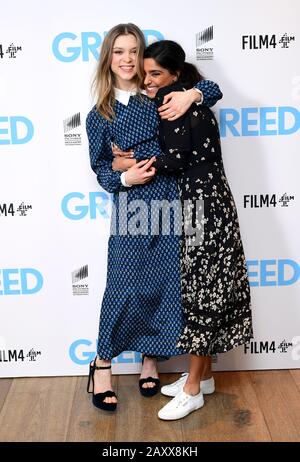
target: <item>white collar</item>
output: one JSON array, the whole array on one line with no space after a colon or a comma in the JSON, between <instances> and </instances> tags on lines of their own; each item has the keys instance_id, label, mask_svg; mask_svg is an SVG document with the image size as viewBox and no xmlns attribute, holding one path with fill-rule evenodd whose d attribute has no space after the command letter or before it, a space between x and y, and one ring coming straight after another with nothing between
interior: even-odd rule
<instances>
[{"instance_id":1,"label":"white collar","mask_svg":"<svg viewBox=\"0 0 300 462\"><path fill-rule=\"evenodd\" d=\"M123 105L127 106L129 102L130 96L133 96L137 94L137 90L136 88L132 90L123 90L116 88L114 88L115 92L115 99L122 103Z\"/></svg>"},{"instance_id":2,"label":"white collar","mask_svg":"<svg viewBox=\"0 0 300 462\"><path fill-rule=\"evenodd\" d=\"M122 103L123 105L127 106L129 103L130 96L134 96L137 94L137 90L136 88L132 90L122 90L115 87L114 89L115 91L115 99ZM141 93L146 95L146 91L142 89Z\"/></svg>"}]
</instances>

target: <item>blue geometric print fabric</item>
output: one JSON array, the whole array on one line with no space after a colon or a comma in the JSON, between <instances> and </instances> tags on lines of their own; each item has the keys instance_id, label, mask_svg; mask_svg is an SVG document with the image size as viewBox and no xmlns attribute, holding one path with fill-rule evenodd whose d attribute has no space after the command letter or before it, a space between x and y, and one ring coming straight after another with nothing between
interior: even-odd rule
<instances>
[{"instance_id":1,"label":"blue geometric print fabric","mask_svg":"<svg viewBox=\"0 0 300 462\"><path fill-rule=\"evenodd\" d=\"M211 107L215 105L217 101L221 99L223 95L219 87L215 82L208 80L202 80L202 81L196 84L195 87L202 91L203 95L203 99L202 104L204 106Z\"/></svg>"},{"instance_id":2,"label":"blue geometric print fabric","mask_svg":"<svg viewBox=\"0 0 300 462\"><path fill-rule=\"evenodd\" d=\"M175 347L183 325L183 316L181 302L180 261L180 235L145 235L145 228L141 227L141 235L111 235L109 239L107 269L107 280L101 308L97 354L104 359L111 359L124 351L137 351L163 357L168 357L185 352ZM94 107L88 115L86 125L89 142L90 162L99 183L106 191L113 193L113 201L115 213L114 220L119 221L119 202L126 196L127 208L134 200L143 200L150 211L152 200L166 200L170 202L179 198L176 177L158 175L148 184L123 188L120 178L121 172L114 172L111 167L112 159L111 143L113 142L123 150L133 149L135 158L142 159L162 155L157 136L159 121L155 104L144 97L131 96L128 106L115 102L115 117L111 123L103 118ZM202 89L205 96L214 91L217 85L212 82ZM210 101L215 102L214 95Z\"/></svg>"}]
</instances>

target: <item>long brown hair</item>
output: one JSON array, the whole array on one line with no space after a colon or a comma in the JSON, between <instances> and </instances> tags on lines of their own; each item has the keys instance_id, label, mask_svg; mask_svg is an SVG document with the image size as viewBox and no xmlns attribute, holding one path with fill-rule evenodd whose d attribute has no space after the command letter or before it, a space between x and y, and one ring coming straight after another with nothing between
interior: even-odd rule
<instances>
[{"instance_id":1,"label":"long brown hair","mask_svg":"<svg viewBox=\"0 0 300 462\"><path fill-rule=\"evenodd\" d=\"M134 23L129 23L125 24L118 24L109 31L105 37L101 48L101 52L95 75L93 82L94 91L96 98L96 106L98 111L105 119L112 120L115 114L114 109L115 98L114 91L114 76L111 70L111 66L113 46L117 37L121 35L134 35L137 41L137 52L136 63L137 73L135 77L135 81L138 91L142 87L144 75L143 70L143 55L145 47L145 40L142 32Z\"/></svg>"}]
</instances>

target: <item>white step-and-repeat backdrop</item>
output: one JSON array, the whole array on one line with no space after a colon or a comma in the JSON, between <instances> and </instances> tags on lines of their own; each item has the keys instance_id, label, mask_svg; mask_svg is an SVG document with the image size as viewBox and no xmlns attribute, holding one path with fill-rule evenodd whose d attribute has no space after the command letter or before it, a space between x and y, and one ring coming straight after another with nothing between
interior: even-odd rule
<instances>
[{"instance_id":1,"label":"white step-and-repeat backdrop","mask_svg":"<svg viewBox=\"0 0 300 462\"><path fill-rule=\"evenodd\" d=\"M185 48L188 60L196 63L206 77L219 83L225 97L213 108L220 123L225 167L237 204L251 283L255 337L251 344L214 358L214 370L276 369L300 367L299 245L300 97L300 3L296 0L253 0L246 2L235 0L145 1L103 0L54 0L50 2L14 0L1 2L0 27L0 373L3 377L86 374L89 362L95 355L100 305L105 283L107 242L110 216L110 195L101 189L89 164L88 145L85 130L85 118L93 103L90 87L101 43L106 31L119 22L134 22L144 31L147 42L164 38L176 40ZM125 352L114 360L114 373L134 373L140 370L140 353ZM186 357L161 364L161 371L185 370Z\"/></svg>"}]
</instances>

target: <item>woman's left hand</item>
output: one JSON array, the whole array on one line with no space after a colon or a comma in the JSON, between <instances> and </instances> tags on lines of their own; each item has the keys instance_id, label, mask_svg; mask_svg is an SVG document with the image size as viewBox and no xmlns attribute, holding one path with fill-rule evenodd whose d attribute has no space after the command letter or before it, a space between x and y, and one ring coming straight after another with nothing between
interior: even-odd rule
<instances>
[{"instance_id":1,"label":"woman's left hand","mask_svg":"<svg viewBox=\"0 0 300 462\"><path fill-rule=\"evenodd\" d=\"M200 100L201 96L198 92L193 89L191 89L184 91L172 92L165 96L163 101L163 105L158 108L159 114L162 119L166 119L172 121L176 120L184 114L190 107L193 103Z\"/></svg>"}]
</instances>

